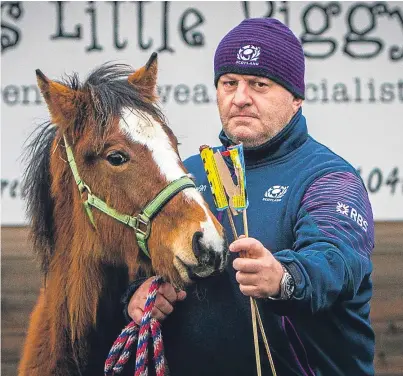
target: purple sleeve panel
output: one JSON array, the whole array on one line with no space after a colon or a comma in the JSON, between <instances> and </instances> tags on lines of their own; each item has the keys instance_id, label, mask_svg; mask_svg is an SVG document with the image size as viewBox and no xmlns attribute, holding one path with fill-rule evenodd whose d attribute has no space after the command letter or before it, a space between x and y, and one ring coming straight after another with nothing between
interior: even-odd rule
<instances>
[{"instance_id":1,"label":"purple sleeve panel","mask_svg":"<svg viewBox=\"0 0 403 376\"><path fill-rule=\"evenodd\" d=\"M348 245L365 258L369 258L374 246L374 227L372 210L365 187L359 177L350 172L334 172L326 175L314 181L306 192L301 202L302 206L314 221L324 236L340 241Z\"/></svg>"}]
</instances>

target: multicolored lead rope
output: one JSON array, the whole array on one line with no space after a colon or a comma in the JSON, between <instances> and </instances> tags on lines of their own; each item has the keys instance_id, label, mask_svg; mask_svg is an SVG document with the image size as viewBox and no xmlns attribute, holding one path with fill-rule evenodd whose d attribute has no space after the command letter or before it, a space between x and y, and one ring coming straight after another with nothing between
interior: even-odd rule
<instances>
[{"instance_id":1,"label":"multicolored lead rope","mask_svg":"<svg viewBox=\"0 0 403 376\"><path fill-rule=\"evenodd\" d=\"M162 277L156 277L151 284L144 311L140 327L133 321L125 327L113 345L108 355L105 365L104 372L105 376L115 376L120 374L130 357L134 343L138 338L136 357L135 376L148 376L148 345L151 333L153 344L153 357L155 368L156 376L165 376L165 360L161 330L161 326L159 322L151 317L151 311L154 306L157 292L162 282Z\"/></svg>"}]
</instances>

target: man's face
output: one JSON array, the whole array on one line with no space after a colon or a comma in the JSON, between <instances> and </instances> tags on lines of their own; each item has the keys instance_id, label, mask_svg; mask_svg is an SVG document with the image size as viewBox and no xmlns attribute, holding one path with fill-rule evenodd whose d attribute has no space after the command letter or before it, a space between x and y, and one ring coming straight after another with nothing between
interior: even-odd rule
<instances>
[{"instance_id":1,"label":"man's face","mask_svg":"<svg viewBox=\"0 0 403 376\"><path fill-rule=\"evenodd\" d=\"M226 74L220 77L217 87L217 102L220 116L224 131L228 138L232 140L234 143L243 142L245 147L252 147L260 145L272 138L286 126L302 104L302 100L296 98L288 91L278 84L266 78L248 75L230 74Z\"/></svg>"}]
</instances>

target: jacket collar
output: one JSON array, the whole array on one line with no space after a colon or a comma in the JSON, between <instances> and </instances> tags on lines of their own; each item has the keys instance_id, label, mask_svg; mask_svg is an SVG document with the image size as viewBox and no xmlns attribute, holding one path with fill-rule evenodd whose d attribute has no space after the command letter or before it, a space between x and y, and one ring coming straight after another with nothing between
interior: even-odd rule
<instances>
[{"instance_id":1,"label":"jacket collar","mask_svg":"<svg viewBox=\"0 0 403 376\"><path fill-rule=\"evenodd\" d=\"M274 137L265 143L259 146L250 148L244 148L245 166L253 166L262 164L276 160L292 152L304 143L308 137L306 121L305 117L302 114L302 109L299 110L284 129ZM219 138L224 148L226 148L234 144L228 139L223 130L220 133Z\"/></svg>"}]
</instances>

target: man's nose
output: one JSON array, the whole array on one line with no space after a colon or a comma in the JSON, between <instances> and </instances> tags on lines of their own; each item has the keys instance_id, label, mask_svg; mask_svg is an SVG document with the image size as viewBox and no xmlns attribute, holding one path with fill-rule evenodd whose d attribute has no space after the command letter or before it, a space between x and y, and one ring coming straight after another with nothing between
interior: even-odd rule
<instances>
[{"instance_id":1,"label":"man's nose","mask_svg":"<svg viewBox=\"0 0 403 376\"><path fill-rule=\"evenodd\" d=\"M236 90L234 94L233 101L232 101L234 105L241 108L245 106L249 105L253 102L252 101L250 94L250 89L247 83L241 81L240 83L239 81Z\"/></svg>"}]
</instances>

